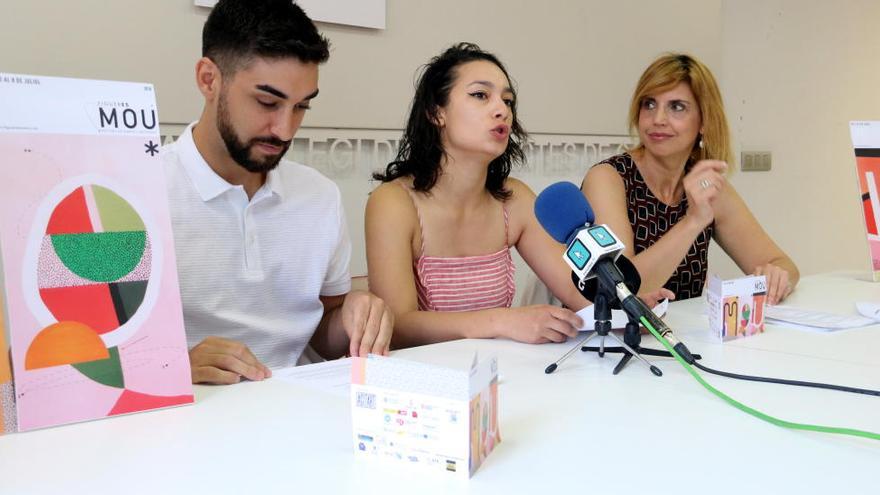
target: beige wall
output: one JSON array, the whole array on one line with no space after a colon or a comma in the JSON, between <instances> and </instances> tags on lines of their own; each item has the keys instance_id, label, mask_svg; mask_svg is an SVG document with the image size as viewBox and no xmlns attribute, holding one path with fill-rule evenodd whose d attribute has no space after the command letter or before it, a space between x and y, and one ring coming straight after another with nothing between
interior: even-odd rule
<instances>
[{"instance_id":1,"label":"beige wall","mask_svg":"<svg viewBox=\"0 0 880 495\"><path fill-rule=\"evenodd\" d=\"M723 25L721 79L729 118L739 149L773 151L773 171L734 174L732 181L768 231L807 274L837 269L869 270L870 266L848 125L849 120L880 120L880 65L876 51L880 48L880 2L873 0L848 0L835 2L784 0L725 0L722 9ZM712 254L712 267L728 275L737 273L735 266L715 249Z\"/></svg>"},{"instance_id":2,"label":"beige wall","mask_svg":"<svg viewBox=\"0 0 880 495\"><path fill-rule=\"evenodd\" d=\"M373 30L325 24L319 26L333 43L332 57L321 73L321 95L305 124L309 126L363 128L400 128L412 91L415 69L453 41L470 40L500 55L521 88L523 118L530 130L543 132L620 134L623 130L623 108L641 67L661 50L689 49L716 67L720 62L720 1L682 0L666 2L631 1L609 2L599 0L538 2L518 0L387 0L387 30ZM162 122L187 123L198 115L202 104L193 82L193 66L200 52L200 31L209 9L194 6L192 0L92 0L31 2L3 0L0 21L0 70L48 75L146 81L156 84ZM676 24L688 25L688 29L670 30Z\"/></svg>"},{"instance_id":3,"label":"beige wall","mask_svg":"<svg viewBox=\"0 0 880 495\"><path fill-rule=\"evenodd\" d=\"M56 0L36 1L0 0L0 70L43 75L148 82L155 83L159 100L160 120L164 122L187 121L197 116L201 106L201 99L194 85L194 64L200 52L200 35L206 9L194 7L192 0L161 0L147 1L125 0Z\"/></svg>"},{"instance_id":4,"label":"beige wall","mask_svg":"<svg viewBox=\"0 0 880 495\"><path fill-rule=\"evenodd\" d=\"M732 179L765 227L808 273L837 268L867 268L867 255L856 193L854 164L849 146L847 120L880 118L880 100L876 95L880 74L874 55L880 36L872 27L880 17L880 4L874 1L804 2L777 0L578 1L468 0L387 0L387 30L381 31L324 24L320 26L334 44L331 59L321 72L321 95L305 124L312 127L400 128L411 94L415 68L455 40L472 40L497 53L507 65L520 90L522 118L531 132L574 134L624 134L624 115L632 88L643 67L661 51L689 51L704 60L720 78L739 147L774 152L774 171L767 173L735 173ZM208 11L187 0L119 1L94 0L29 2L0 0L0 71L93 78L149 81L156 85L163 123L185 123L197 117L202 103L193 83L193 65L200 52L200 30ZM843 255L826 258L816 246L829 230L840 235ZM713 251L713 267L729 275L735 272L731 263Z\"/></svg>"},{"instance_id":5,"label":"beige wall","mask_svg":"<svg viewBox=\"0 0 880 495\"><path fill-rule=\"evenodd\" d=\"M322 101L326 93L332 102L320 101L320 110L311 116L310 125L365 127L400 127L413 90L413 76L417 68L454 41L472 41L499 55L520 88L521 115L529 131L556 133L619 134L625 132L623 110L641 68L661 50L690 49L716 66L720 62L719 1L671 1L662 7L646 1L609 2L600 0L575 1L551 0L540 2L517 0L451 0L440 2L404 0L388 0L388 30L376 32L333 26L323 26L336 48L322 76ZM679 21L696 27L692 30L669 33L666 26Z\"/></svg>"}]
</instances>

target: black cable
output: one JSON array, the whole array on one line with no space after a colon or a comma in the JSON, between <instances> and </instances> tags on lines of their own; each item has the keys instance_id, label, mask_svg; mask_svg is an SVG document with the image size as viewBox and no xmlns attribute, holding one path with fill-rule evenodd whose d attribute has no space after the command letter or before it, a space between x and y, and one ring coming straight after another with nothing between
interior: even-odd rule
<instances>
[{"instance_id":1,"label":"black cable","mask_svg":"<svg viewBox=\"0 0 880 495\"><path fill-rule=\"evenodd\" d=\"M809 387L876 396L880 396L880 391L821 383L793 380L743 375L716 370L706 367L695 361L692 365L699 369L708 373L730 378L752 381L798 386Z\"/></svg>"}]
</instances>

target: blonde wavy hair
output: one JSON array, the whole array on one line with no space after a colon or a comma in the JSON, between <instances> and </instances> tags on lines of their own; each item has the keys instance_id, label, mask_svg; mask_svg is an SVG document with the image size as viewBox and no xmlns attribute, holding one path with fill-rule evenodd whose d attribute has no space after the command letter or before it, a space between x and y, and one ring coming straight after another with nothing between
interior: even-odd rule
<instances>
[{"instance_id":1,"label":"blonde wavy hair","mask_svg":"<svg viewBox=\"0 0 880 495\"><path fill-rule=\"evenodd\" d=\"M690 55L678 53L669 53L655 60L643 73L635 89L631 102L629 113L629 129L633 136L638 136L638 122L642 101L650 95L666 91L682 82L687 83L694 95L701 114L703 133L695 142L691 155L692 160L711 159L722 160L733 166L729 127L724 110L722 98L716 81L710 70L702 63ZM644 150L644 144L640 142L633 150ZM703 147L698 146L701 138L703 142Z\"/></svg>"}]
</instances>

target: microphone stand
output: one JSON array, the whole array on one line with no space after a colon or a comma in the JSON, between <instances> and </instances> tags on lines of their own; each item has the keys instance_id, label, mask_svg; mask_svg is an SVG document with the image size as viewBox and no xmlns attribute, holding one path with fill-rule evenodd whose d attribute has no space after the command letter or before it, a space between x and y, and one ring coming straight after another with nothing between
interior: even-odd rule
<instances>
[{"instance_id":1,"label":"microphone stand","mask_svg":"<svg viewBox=\"0 0 880 495\"><path fill-rule=\"evenodd\" d=\"M649 348L644 348L640 347L641 339L641 331L639 322L628 315L629 321L625 328L623 336L623 341L632 348L640 355L644 355L662 357L673 357L668 351ZM614 369L613 374L619 374L634 355L623 347L608 347L604 348L604 352L600 352L600 347L594 347L584 346L580 348L584 352L597 352L602 356L605 352L610 353L619 353L623 354L620 361ZM694 359L701 359L700 354L693 354Z\"/></svg>"},{"instance_id":2,"label":"microphone stand","mask_svg":"<svg viewBox=\"0 0 880 495\"><path fill-rule=\"evenodd\" d=\"M594 301L595 330L579 342L555 362L545 368L545 374L553 373L563 361L569 357L579 348L583 351L596 351L600 357L604 357L605 352L624 352L624 356L615 368L613 374L618 374L633 356L646 365L655 376L662 376L662 371L642 357L636 349L638 344L633 348L626 342L621 340L611 330L611 304L617 297L613 287L609 288L603 281L603 277L598 277L598 287ZM634 328L635 334L640 341L638 322L628 314L629 322L626 329ZM606 336L609 336L621 345L616 348L605 348L604 344ZM586 347L586 343L596 336L600 337L599 348ZM578 281L579 288L583 291L583 281Z\"/></svg>"}]
</instances>

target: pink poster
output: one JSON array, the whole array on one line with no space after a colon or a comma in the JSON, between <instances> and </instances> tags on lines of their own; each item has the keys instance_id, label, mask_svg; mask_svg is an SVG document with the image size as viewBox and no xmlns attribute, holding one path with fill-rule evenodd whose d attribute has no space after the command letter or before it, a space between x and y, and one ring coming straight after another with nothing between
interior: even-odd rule
<instances>
[{"instance_id":1,"label":"pink poster","mask_svg":"<svg viewBox=\"0 0 880 495\"><path fill-rule=\"evenodd\" d=\"M880 281L880 233L878 229L880 225L880 122L862 121L850 123L851 135L853 141L856 161L859 190L859 198L863 213L874 281Z\"/></svg>"},{"instance_id":2,"label":"pink poster","mask_svg":"<svg viewBox=\"0 0 880 495\"><path fill-rule=\"evenodd\" d=\"M159 139L157 110L152 85L0 74L0 158L5 173L0 200L0 245L2 249L3 277L18 427L20 431L193 402L193 397L164 177L157 155Z\"/></svg>"},{"instance_id":3,"label":"pink poster","mask_svg":"<svg viewBox=\"0 0 880 495\"><path fill-rule=\"evenodd\" d=\"M9 348L6 339L4 304L2 296L2 291L0 291L0 435L16 431L15 409L14 394L12 383L11 366L9 359Z\"/></svg>"}]
</instances>

